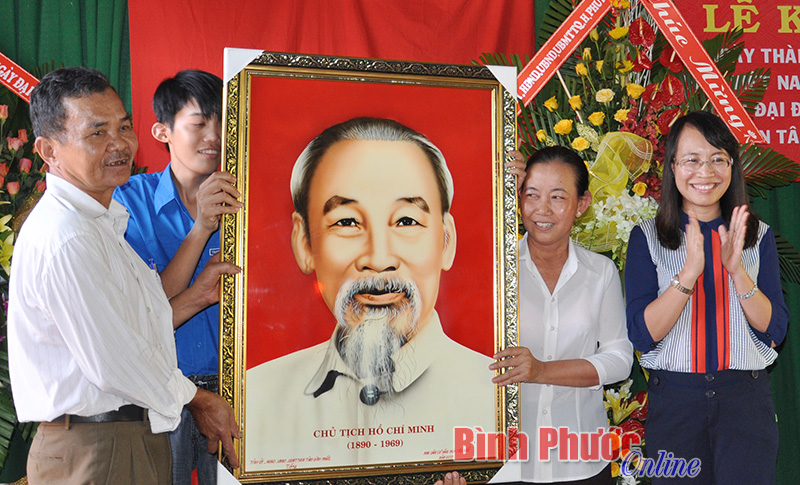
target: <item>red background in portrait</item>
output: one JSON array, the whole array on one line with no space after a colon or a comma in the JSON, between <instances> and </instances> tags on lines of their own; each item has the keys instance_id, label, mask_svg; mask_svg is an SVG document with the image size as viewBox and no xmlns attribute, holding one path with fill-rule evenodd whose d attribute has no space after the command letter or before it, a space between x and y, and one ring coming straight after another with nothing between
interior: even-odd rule
<instances>
[{"instance_id":1,"label":"red background in portrait","mask_svg":"<svg viewBox=\"0 0 800 485\"><path fill-rule=\"evenodd\" d=\"M315 290L316 276L302 274L296 265L290 244L292 206L289 183L294 162L310 140L331 125L359 116L392 118L424 134L442 150L454 178L455 194L451 211L456 222L457 244L456 258L452 270L443 273L436 307L446 333L456 341L489 356L494 352L494 278L492 182L493 160L492 94L490 90L474 90L444 87L414 86L343 81L298 79L253 76L250 93L249 154L246 273L247 283L247 367L329 340L335 325L335 319Z\"/></svg>"}]
</instances>

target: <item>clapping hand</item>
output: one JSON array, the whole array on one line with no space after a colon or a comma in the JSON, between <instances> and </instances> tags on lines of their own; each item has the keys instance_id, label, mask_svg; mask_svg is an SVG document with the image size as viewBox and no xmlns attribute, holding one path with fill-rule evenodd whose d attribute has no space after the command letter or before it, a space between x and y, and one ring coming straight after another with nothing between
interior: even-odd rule
<instances>
[{"instance_id":1,"label":"clapping hand","mask_svg":"<svg viewBox=\"0 0 800 485\"><path fill-rule=\"evenodd\" d=\"M686 225L686 261L683 268L681 276L686 278L687 281L681 280L681 284L690 288L693 287L697 279L703 272L705 264L704 244L704 240L695 211L691 209L688 214L690 223Z\"/></svg>"},{"instance_id":2,"label":"clapping hand","mask_svg":"<svg viewBox=\"0 0 800 485\"><path fill-rule=\"evenodd\" d=\"M721 225L719 228L719 232L721 244L721 257L723 265L730 275L734 275L743 270L742 261L742 253L746 234L748 214L747 206L743 205L733 209L728 229Z\"/></svg>"}]
</instances>

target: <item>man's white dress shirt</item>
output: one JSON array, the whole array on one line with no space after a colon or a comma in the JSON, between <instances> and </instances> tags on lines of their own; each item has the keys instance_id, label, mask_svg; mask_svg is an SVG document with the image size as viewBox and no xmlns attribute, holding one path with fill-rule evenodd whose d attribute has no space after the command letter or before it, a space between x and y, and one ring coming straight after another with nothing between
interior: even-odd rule
<instances>
[{"instance_id":1,"label":"man's white dress shirt","mask_svg":"<svg viewBox=\"0 0 800 485\"><path fill-rule=\"evenodd\" d=\"M530 461L522 463L522 480L530 482L548 482L585 479L597 475L608 463L603 461L558 461L558 447L552 451L548 462L538 460L540 427L567 427L571 433L596 432L598 428L608 428L607 414L603 402L603 386L626 378L630 373L633 355L632 346L627 337L625 310L618 271L610 259L581 248L570 241L569 254L552 295L531 258L527 235L519 241L519 265L520 345L529 348L534 357L545 362L573 359L585 359L593 365L598 373L600 385L588 388L522 383L520 393L520 427L529 436Z\"/></svg>"},{"instance_id":2,"label":"man's white dress shirt","mask_svg":"<svg viewBox=\"0 0 800 485\"><path fill-rule=\"evenodd\" d=\"M126 403L148 408L152 432L171 431L179 424L182 407L196 394L196 388L177 368L171 308L155 271L148 268L123 238L129 216L123 206L112 200L108 209L93 198L68 182L52 174L47 174L47 190L24 224L14 250L9 295L8 325L10 376L19 421L49 421L63 414L92 415L118 409Z\"/></svg>"}]
</instances>

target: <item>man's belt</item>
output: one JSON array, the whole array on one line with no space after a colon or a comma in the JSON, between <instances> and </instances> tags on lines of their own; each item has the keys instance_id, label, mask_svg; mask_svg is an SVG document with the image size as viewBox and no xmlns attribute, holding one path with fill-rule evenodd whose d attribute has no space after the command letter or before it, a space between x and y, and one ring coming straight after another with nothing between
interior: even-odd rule
<instances>
[{"instance_id":1,"label":"man's belt","mask_svg":"<svg viewBox=\"0 0 800 485\"><path fill-rule=\"evenodd\" d=\"M116 410L89 416L69 415L66 414L58 417L51 421L51 423L93 423L116 422L121 422L144 421L146 418L146 409L135 405L131 404L123 406Z\"/></svg>"}]
</instances>

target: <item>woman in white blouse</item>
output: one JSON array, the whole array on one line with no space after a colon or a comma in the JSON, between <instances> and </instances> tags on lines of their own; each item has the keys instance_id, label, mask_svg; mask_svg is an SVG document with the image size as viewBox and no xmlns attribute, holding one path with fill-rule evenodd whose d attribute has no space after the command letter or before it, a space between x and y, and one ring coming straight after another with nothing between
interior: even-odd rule
<instances>
[{"instance_id":1,"label":"woman in white blouse","mask_svg":"<svg viewBox=\"0 0 800 485\"><path fill-rule=\"evenodd\" d=\"M603 402L603 385L620 381L629 375L633 357L632 346L627 337L624 306L618 272L612 261L605 257L579 247L569 239L574 220L589 208L592 198L588 189L589 175L583 160L572 150L559 146L545 148L537 152L528 160L520 188L520 206L526 234L519 242L519 267L520 347L507 348L494 356L499 360L490 367L506 371L493 380L500 386L520 382L520 422L529 439L529 461L522 463L523 482L611 483L610 466L603 460L562 461L558 459L559 448L552 449L550 461L539 461L539 430L545 427L554 428L567 427L572 434L593 433L609 425Z\"/></svg>"},{"instance_id":2,"label":"woman in white blouse","mask_svg":"<svg viewBox=\"0 0 800 485\"><path fill-rule=\"evenodd\" d=\"M521 483L612 484L610 465L601 459L559 460L559 446L551 448L549 461L539 460L539 434L541 430L564 427L576 435L594 433L608 428L607 414L603 402L603 385L620 381L629 375L633 357L633 348L627 337L625 310L618 272L612 260L579 247L569 239L574 220L589 208L592 198L588 190L589 178L584 161L572 150L559 146L540 149L525 163L520 152L510 152L516 160L508 164L518 181L522 218L526 233L519 243L519 330L521 346L507 348L494 356L498 360L489 367L506 371L492 380L499 385L520 383L520 424L529 441L528 460L521 463ZM465 480L456 473L448 473L443 481L445 485L465 484Z\"/></svg>"}]
</instances>

